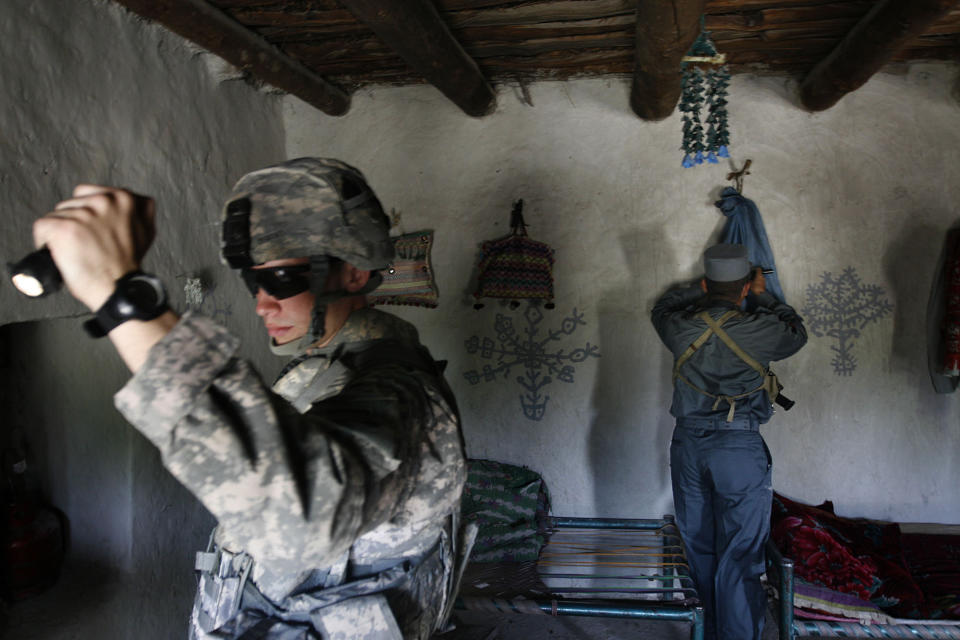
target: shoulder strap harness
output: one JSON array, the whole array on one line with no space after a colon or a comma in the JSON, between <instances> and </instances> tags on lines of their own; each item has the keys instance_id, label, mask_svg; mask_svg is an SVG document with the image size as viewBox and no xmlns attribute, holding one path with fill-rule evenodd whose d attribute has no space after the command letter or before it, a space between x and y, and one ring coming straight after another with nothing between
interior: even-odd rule
<instances>
[{"instance_id":1,"label":"shoulder strap harness","mask_svg":"<svg viewBox=\"0 0 960 640\"><path fill-rule=\"evenodd\" d=\"M711 317L707 311L702 311L696 315L705 322L708 328L677 358L673 371L674 384L678 379L702 394L715 399L713 410L718 410L721 401L726 401L730 407L725 421L732 422L734 418L736 400L752 395L760 391L767 391L769 400L776 398L779 392L779 385L776 375L771 371L764 367L741 348L721 327L726 321L740 313L738 310L729 310L715 320ZM761 374L763 381L760 386L750 391L736 395L714 394L704 390L694 384L680 372L682 365L688 361L692 356L713 334L717 335L731 351L749 366Z\"/></svg>"}]
</instances>

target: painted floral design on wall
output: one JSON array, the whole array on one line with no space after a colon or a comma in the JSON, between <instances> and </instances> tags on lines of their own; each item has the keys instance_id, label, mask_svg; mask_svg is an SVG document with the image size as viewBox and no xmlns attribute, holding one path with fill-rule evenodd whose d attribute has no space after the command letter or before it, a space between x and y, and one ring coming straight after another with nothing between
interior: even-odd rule
<instances>
[{"instance_id":1,"label":"painted floral design on wall","mask_svg":"<svg viewBox=\"0 0 960 640\"><path fill-rule=\"evenodd\" d=\"M858 365L853 350L855 341L867 325L878 321L890 313L893 308L881 286L863 284L853 266L847 268L838 276L826 271L822 276L820 283L808 285L806 293L806 306L801 310L811 332L818 337L826 336L835 339L836 344L831 347L835 354L831 362L837 375L851 376Z\"/></svg>"},{"instance_id":2,"label":"painted floral design on wall","mask_svg":"<svg viewBox=\"0 0 960 640\"><path fill-rule=\"evenodd\" d=\"M519 398L525 418L538 422L543 419L550 396L541 394L541 390L555 381L574 383L575 365L588 359L600 357L599 347L588 342L581 348L576 348L568 352L563 348L552 350L566 336L572 335L579 326L587 324L575 308L561 322L559 329L549 329L541 336L541 323L545 317L537 306L529 306L523 314L525 325L519 329L514 326L514 318L498 313L493 328L497 339L473 335L465 343L467 352L491 362L462 374L471 385L493 381L498 378L507 379L515 367L523 369L523 375L517 376L515 381L524 389Z\"/></svg>"},{"instance_id":3,"label":"painted floral design on wall","mask_svg":"<svg viewBox=\"0 0 960 640\"><path fill-rule=\"evenodd\" d=\"M232 304L222 301L222 296L217 297L213 296L218 286L212 283L204 285L199 277L188 277L184 286L185 307L189 311L201 312L221 324L226 324L232 313Z\"/></svg>"}]
</instances>

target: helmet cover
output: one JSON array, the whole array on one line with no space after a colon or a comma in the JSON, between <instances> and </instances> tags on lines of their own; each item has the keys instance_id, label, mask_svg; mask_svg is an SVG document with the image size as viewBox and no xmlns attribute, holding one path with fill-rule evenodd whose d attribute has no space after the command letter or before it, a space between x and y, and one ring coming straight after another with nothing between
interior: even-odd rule
<instances>
[{"instance_id":1,"label":"helmet cover","mask_svg":"<svg viewBox=\"0 0 960 640\"><path fill-rule=\"evenodd\" d=\"M224 208L224 231L221 248L223 261L233 267L261 264L271 260L322 255L336 257L364 270L379 270L387 267L394 257L393 244L389 236L390 223L374 193L359 170L338 160L323 158L299 158L246 174L235 185Z\"/></svg>"}]
</instances>

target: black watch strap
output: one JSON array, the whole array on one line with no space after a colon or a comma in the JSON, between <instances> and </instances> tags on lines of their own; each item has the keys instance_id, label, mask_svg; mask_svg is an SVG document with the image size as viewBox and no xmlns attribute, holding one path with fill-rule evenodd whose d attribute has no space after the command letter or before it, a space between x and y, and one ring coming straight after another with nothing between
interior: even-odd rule
<instances>
[{"instance_id":1,"label":"black watch strap","mask_svg":"<svg viewBox=\"0 0 960 640\"><path fill-rule=\"evenodd\" d=\"M114 291L92 318L84 322L83 327L92 338L102 338L119 325L131 319L150 320L163 314L168 308L166 293L160 280L154 276L138 270L127 273L116 281L116 286Z\"/></svg>"},{"instance_id":2,"label":"black watch strap","mask_svg":"<svg viewBox=\"0 0 960 640\"><path fill-rule=\"evenodd\" d=\"M106 336L109 332L111 330L121 323L114 323L111 327L109 319L105 322L101 320L98 310L98 314L83 323L83 328L91 338L101 338Z\"/></svg>"}]
</instances>

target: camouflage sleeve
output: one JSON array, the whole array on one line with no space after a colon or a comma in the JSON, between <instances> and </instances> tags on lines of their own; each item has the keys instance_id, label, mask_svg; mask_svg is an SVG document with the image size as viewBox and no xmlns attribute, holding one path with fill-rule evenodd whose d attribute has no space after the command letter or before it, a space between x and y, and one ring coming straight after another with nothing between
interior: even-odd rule
<instances>
[{"instance_id":1,"label":"camouflage sleeve","mask_svg":"<svg viewBox=\"0 0 960 640\"><path fill-rule=\"evenodd\" d=\"M433 497L438 512L449 512L450 504L442 504L447 493L453 493L439 477L447 472L456 474L456 465L462 462L458 420L437 392L428 376L411 372L399 365L386 365L367 371L347 385L340 394L315 405L310 413L324 426L321 430L313 430L313 434L333 435L345 446L349 445L366 464L366 471L371 477L370 499L366 505L368 525L389 520L407 507L405 503L420 482L428 481L437 485L437 491ZM437 473L433 466L438 463L444 472Z\"/></svg>"},{"instance_id":2,"label":"camouflage sleeve","mask_svg":"<svg viewBox=\"0 0 960 640\"><path fill-rule=\"evenodd\" d=\"M229 544L242 548L259 560L266 560L274 573L295 573L307 566L325 566L347 549L358 532L370 528L392 512L384 506L387 495L402 498L403 489L395 489L387 479L414 447L419 430L404 427L416 420L417 408L405 400L406 389L395 382L368 380L345 390L335 401L322 403L304 415L267 389L248 363L236 357L237 339L203 316L186 314L170 334L152 349L147 362L115 397L117 407L125 417L159 448L166 468L199 499L218 520Z\"/></svg>"}]
</instances>

